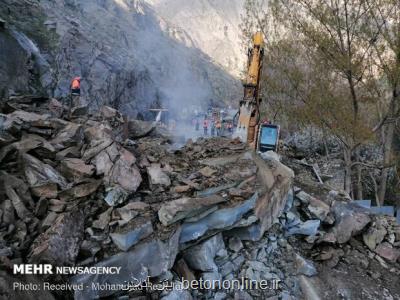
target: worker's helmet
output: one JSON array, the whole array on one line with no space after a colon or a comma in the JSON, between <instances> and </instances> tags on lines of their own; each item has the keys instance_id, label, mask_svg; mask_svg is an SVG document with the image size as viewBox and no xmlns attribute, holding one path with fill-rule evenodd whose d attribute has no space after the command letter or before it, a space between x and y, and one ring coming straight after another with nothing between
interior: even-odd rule
<instances>
[{"instance_id":1,"label":"worker's helmet","mask_svg":"<svg viewBox=\"0 0 400 300\"><path fill-rule=\"evenodd\" d=\"M75 77L74 80L81 81L81 77L77 76L79 77Z\"/></svg>"}]
</instances>

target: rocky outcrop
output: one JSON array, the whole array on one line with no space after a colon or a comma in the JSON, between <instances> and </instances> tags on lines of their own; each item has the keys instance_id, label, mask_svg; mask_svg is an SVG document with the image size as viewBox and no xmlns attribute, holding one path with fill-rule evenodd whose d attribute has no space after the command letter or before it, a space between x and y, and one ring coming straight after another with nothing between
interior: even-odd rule
<instances>
[{"instance_id":1,"label":"rocky outcrop","mask_svg":"<svg viewBox=\"0 0 400 300\"><path fill-rule=\"evenodd\" d=\"M193 45L183 44L177 35L173 34L173 26L159 16L146 2L137 0L131 1L48 1L6 0L0 9L0 18L4 18L7 28L0 30L0 56L8 59L1 59L0 78L0 94L5 96L23 92L42 92L48 95L66 99L69 95L70 80L75 76L83 77L81 100L89 104L91 109L98 108L103 104L111 105L135 117L140 112L142 116L150 116L147 110L153 104L168 106L170 110L180 110L182 102L187 107L191 105L198 107L199 103L220 102L233 97L240 87L239 82L219 67L213 64L210 59Z\"/></svg>"},{"instance_id":2,"label":"rocky outcrop","mask_svg":"<svg viewBox=\"0 0 400 300\"><path fill-rule=\"evenodd\" d=\"M196 47L198 47L220 65L229 73L238 78L240 77L240 73L245 65L246 54L242 46L239 31L239 27L242 21L241 15L244 15L244 0L221 0L217 1L203 0L199 0L195 2L191 2L180 0L145 0L150 3L157 13L170 22L178 27L174 29L174 33L185 44L192 44ZM179 33L183 31L188 33L190 39Z\"/></svg>"}]
</instances>

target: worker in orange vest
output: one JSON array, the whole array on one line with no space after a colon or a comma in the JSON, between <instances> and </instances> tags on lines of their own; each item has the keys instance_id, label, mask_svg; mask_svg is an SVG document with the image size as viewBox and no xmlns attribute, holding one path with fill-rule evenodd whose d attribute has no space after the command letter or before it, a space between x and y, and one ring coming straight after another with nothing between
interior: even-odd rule
<instances>
[{"instance_id":1,"label":"worker in orange vest","mask_svg":"<svg viewBox=\"0 0 400 300\"><path fill-rule=\"evenodd\" d=\"M80 95L80 87L81 77L75 77L71 82L71 94L76 95Z\"/></svg>"},{"instance_id":2,"label":"worker in orange vest","mask_svg":"<svg viewBox=\"0 0 400 300\"><path fill-rule=\"evenodd\" d=\"M76 107L80 106L80 91L81 81L81 77L74 77L71 83L70 90L71 88L71 94L70 109L74 108L72 107Z\"/></svg>"}]
</instances>

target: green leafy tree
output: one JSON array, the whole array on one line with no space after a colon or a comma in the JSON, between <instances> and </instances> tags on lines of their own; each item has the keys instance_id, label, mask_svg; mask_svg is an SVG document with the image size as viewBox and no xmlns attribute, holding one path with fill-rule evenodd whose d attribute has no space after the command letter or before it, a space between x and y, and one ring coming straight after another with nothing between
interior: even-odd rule
<instances>
[{"instance_id":1,"label":"green leafy tree","mask_svg":"<svg viewBox=\"0 0 400 300\"><path fill-rule=\"evenodd\" d=\"M398 107L394 105L398 96L398 68L394 67L393 58L397 55L388 55L389 43L398 46L399 28L394 25L398 19L398 9L392 8L400 3L392 0L321 0L274 0L269 7L260 7L260 1L248 0L246 4L246 18L250 19L247 27L262 30L270 39L266 46L266 57L264 83L268 100L265 102L270 112L282 111L300 124L311 124L337 137L342 147L346 173L344 189L350 193L357 191L355 197L362 198L362 171L364 167L373 168L379 167L381 174L379 189L384 191L389 159L384 160L383 166L370 165L360 161L359 147L366 142L373 141L378 131L383 132L377 137L384 137L387 142L390 138L390 126L398 115ZM390 102L384 97L390 85L393 96ZM392 151L385 141L383 152L387 153ZM355 188L352 180L352 173L357 173ZM377 71L386 68L385 72Z\"/></svg>"}]
</instances>

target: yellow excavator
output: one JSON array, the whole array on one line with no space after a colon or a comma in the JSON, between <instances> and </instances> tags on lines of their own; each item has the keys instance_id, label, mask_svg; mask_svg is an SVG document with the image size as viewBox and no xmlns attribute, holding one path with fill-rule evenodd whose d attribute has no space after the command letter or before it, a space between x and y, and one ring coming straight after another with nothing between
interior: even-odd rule
<instances>
[{"instance_id":1,"label":"yellow excavator","mask_svg":"<svg viewBox=\"0 0 400 300\"><path fill-rule=\"evenodd\" d=\"M243 83L244 91L243 99L240 102L236 129L233 135L234 138L238 138L243 142L247 142L251 147L257 151L264 152L271 150L276 152L278 148L279 134L280 129L278 125L270 124L269 122L261 123L260 112L260 105L261 101L260 92L260 80L262 69L264 50L264 40L261 32L256 32L253 37L253 47L248 50L248 57L247 72Z\"/></svg>"}]
</instances>

